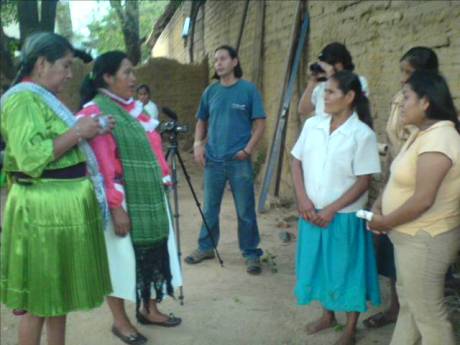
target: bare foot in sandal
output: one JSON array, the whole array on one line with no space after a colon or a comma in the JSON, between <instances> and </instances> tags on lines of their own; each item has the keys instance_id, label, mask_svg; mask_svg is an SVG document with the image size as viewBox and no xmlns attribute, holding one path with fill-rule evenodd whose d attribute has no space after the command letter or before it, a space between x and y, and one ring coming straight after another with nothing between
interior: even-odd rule
<instances>
[{"instance_id":1,"label":"bare foot in sandal","mask_svg":"<svg viewBox=\"0 0 460 345\"><path fill-rule=\"evenodd\" d=\"M307 334L314 334L326 329L333 327L337 324L335 317L328 316L324 314L321 318L311 323L307 324L305 329L306 329Z\"/></svg>"}]
</instances>

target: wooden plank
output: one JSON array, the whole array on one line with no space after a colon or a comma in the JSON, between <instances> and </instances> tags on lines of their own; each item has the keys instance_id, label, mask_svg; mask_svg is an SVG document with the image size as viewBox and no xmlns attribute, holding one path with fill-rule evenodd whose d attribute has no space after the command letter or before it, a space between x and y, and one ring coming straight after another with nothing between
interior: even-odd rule
<instances>
[{"instance_id":1,"label":"wooden plank","mask_svg":"<svg viewBox=\"0 0 460 345\"><path fill-rule=\"evenodd\" d=\"M252 56L252 74L251 79L255 84L260 91L262 84L263 58L264 27L265 15L265 0L260 0L255 2L256 10L255 26L254 41Z\"/></svg>"},{"instance_id":2,"label":"wooden plank","mask_svg":"<svg viewBox=\"0 0 460 345\"><path fill-rule=\"evenodd\" d=\"M284 69L283 73L284 77L283 83L280 92L279 103L277 112L278 116L276 122L275 130L274 130L272 139L267 150L266 161L264 175L262 185L259 195L258 213L265 211L265 204L267 200L268 195L271 181L271 176L269 176L269 165L273 164L270 160L273 154L273 144L275 140L277 129L279 125L281 112L283 101L283 96L285 91L289 76L289 68L292 58L294 49L294 45L296 40L296 35L298 28L299 19L302 0L298 0L295 10L294 20L293 20L290 32L290 42L289 47L287 51L287 55L284 62Z\"/></svg>"},{"instance_id":3,"label":"wooden plank","mask_svg":"<svg viewBox=\"0 0 460 345\"><path fill-rule=\"evenodd\" d=\"M283 136L285 133L285 129L288 116L288 113L293 91L294 85L296 81L298 69L309 27L309 20L308 13L305 13L305 17L303 21L300 33L300 38L297 39L296 30L297 26L296 25L292 31L293 35L291 42L291 50L296 46L294 61L289 74L288 72L291 67L291 63L293 51L288 52L291 58L287 63L285 79L289 79L286 86L286 80L282 91L281 104L273 141L270 148L270 152L266 166L264 179L262 184L262 188L259 197L258 211L261 212L265 211L265 206L271 186L271 182L274 172L281 163L279 160L283 143ZM299 1L297 8L296 24L301 12L300 9L303 1Z\"/></svg>"},{"instance_id":4,"label":"wooden plank","mask_svg":"<svg viewBox=\"0 0 460 345\"><path fill-rule=\"evenodd\" d=\"M240 28L236 44L235 48L238 53L239 51L239 50L241 42L247 15L248 11L249 4L249 0L246 0L245 6L243 12L240 25Z\"/></svg>"}]
</instances>

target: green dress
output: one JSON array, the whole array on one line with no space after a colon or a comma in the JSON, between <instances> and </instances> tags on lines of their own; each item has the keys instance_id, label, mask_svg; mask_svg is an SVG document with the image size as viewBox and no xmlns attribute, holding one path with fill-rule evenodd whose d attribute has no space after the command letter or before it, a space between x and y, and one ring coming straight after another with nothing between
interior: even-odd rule
<instances>
[{"instance_id":1,"label":"green dress","mask_svg":"<svg viewBox=\"0 0 460 345\"><path fill-rule=\"evenodd\" d=\"M0 292L0 301L10 308L26 310L34 315L45 317L64 315L71 311L98 307L103 301L103 297L111 292L111 288L103 230L102 219L92 184L89 177L69 179L50 179L40 178L44 170L58 169L72 166L85 161L85 157L76 146L58 159L54 160L53 140L69 129L38 96L27 91L10 96L2 110L1 123L1 133L7 145L4 160L4 170L8 175L12 172L22 172L32 177L29 184L19 184L13 180L8 195L4 212L4 219L1 243Z\"/></svg>"}]
</instances>

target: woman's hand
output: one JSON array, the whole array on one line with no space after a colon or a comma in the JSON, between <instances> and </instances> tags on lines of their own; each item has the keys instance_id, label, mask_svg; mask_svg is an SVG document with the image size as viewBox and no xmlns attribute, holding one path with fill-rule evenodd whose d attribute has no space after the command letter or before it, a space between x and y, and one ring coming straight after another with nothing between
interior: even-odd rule
<instances>
[{"instance_id":1,"label":"woman's hand","mask_svg":"<svg viewBox=\"0 0 460 345\"><path fill-rule=\"evenodd\" d=\"M390 232L392 229L387 225L386 221L385 216L377 214L374 214L373 218L372 216L372 221L368 222L367 223L367 229L377 234L384 234Z\"/></svg>"},{"instance_id":2,"label":"woman's hand","mask_svg":"<svg viewBox=\"0 0 460 345\"><path fill-rule=\"evenodd\" d=\"M328 226L334 217L336 213L336 212L329 207L326 207L318 212L318 215L319 217L317 225L324 228Z\"/></svg>"},{"instance_id":3,"label":"woman's hand","mask_svg":"<svg viewBox=\"0 0 460 345\"><path fill-rule=\"evenodd\" d=\"M238 151L234 158L234 159L239 160L245 160L250 158L250 154L245 150L241 150L239 151Z\"/></svg>"},{"instance_id":4,"label":"woman's hand","mask_svg":"<svg viewBox=\"0 0 460 345\"><path fill-rule=\"evenodd\" d=\"M111 132L114 127L115 129L115 124L116 124L115 120L111 115L108 115L104 116L98 116L96 117L100 125L100 126L99 134L105 134Z\"/></svg>"},{"instance_id":5,"label":"woman's hand","mask_svg":"<svg viewBox=\"0 0 460 345\"><path fill-rule=\"evenodd\" d=\"M299 216L305 220L314 223L315 225L319 218L314 205L308 197L304 196L302 197L298 197L297 199L297 203Z\"/></svg>"},{"instance_id":6,"label":"woman's hand","mask_svg":"<svg viewBox=\"0 0 460 345\"><path fill-rule=\"evenodd\" d=\"M115 126L115 121L112 116L106 116L106 126L102 127L101 125L100 116L89 117L89 116L80 118L77 122L74 128L77 134L77 136L83 139L89 140L100 134L105 134L111 131Z\"/></svg>"},{"instance_id":7,"label":"woman's hand","mask_svg":"<svg viewBox=\"0 0 460 345\"><path fill-rule=\"evenodd\" d=\"M91 139L98 135L100 130L101 129L100 124L96 117L85 116L80 118L73 129L74 130L76 131L77 135L80 139Z\"/></svg>"},{"instance_id":8,"label":"woman's hand","mask_svg":"<svg viewBox=\"0 0 460 345\"><path fill-rule=\"evenodd\" d=\"M121 207L111 209L112 218L114 225L114 231L117 236L124 237L129 233L131 226L130 220L128 215L126 211Z\"/></svg>"},{"instance_id":9,"label":"woman's hand","mask_svg":"<svg viewBox=\"0 0 460 345\"><path fill-rule=\"evenodd\" d=\"M318 63L325 72L326 77L329 78L336 73L335 72L334 66L322 61L319 61Z\"/></svg>"}]
</instances>

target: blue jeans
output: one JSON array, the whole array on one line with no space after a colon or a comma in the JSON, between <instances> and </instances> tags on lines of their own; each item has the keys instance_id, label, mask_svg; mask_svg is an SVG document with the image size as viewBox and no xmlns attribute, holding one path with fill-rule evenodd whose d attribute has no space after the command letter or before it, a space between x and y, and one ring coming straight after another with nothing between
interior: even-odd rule
<instances>
[{"instance_id":1,"label":"blue jeans","mask_svg":"<svg viewBox=\"0 0 460 345\"><path fill-rule=\"evenodd\" d=\"M218 244L220 231L219 224L219 217L221 204L227 180L230 184L237 213L238 225L238 237L240 250L245 258L257 258L261 256L263 252L258 247L260 240L255 211L255 198L254 191L252 162L249 160L236 160L216 162L208 160L206 163L204 177L204 215L208 226L216 245ZM200 251L209 251L213 249L213 244L207 229L203 223L200 233L198 242Z\"/></svg>"}]
</instances>

